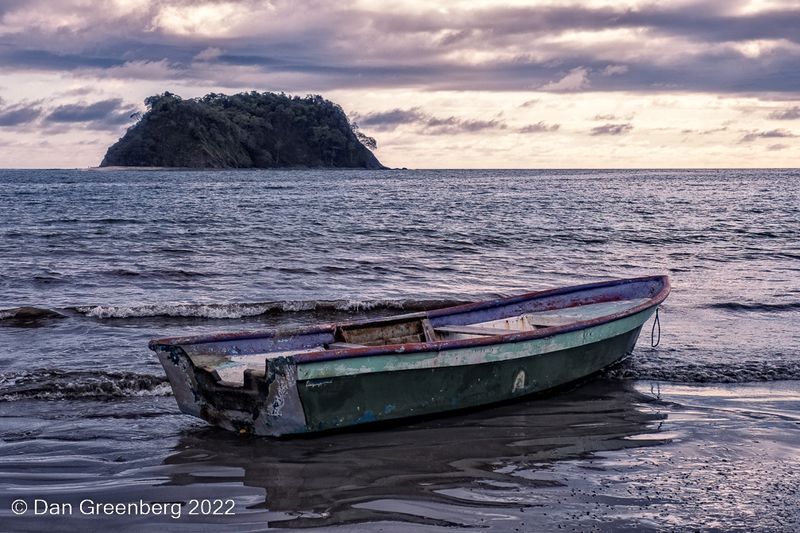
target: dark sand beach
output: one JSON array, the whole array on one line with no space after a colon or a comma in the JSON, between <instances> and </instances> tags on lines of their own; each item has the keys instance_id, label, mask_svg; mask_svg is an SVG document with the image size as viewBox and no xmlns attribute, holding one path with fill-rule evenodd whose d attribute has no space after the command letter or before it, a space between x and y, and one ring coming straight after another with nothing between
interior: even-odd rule
<instances>
[{"instance_id":1,"label":"dark sand beach","mask_svg":"<svg viewBox=\"0 0 800 533\"><path fill-rule=\"evenodd\" d=\"M61 416L59 404L0 404L4 424L2 517L12 531L41 531L46 523L61 531L113 529L132 532L146 526L167 526L172 530L256 531L271 528L359 531L684 531L693 529L727 531L792 531L800 527L800 468L800 381L705 386L600 379L551 397L375 431L358 431L313 438L279 440L241 437L178 419L170 398L83 403L82 410L93 415ZM79 510L81 500L108 502L182 502L177 516L82 516ZM13 516L9 510L11 498L73 504L72 516ZM233 516L188 516L190 499L233 499ZM37 432L37 441L25 436Z\"/></svg>"}]
</instances>

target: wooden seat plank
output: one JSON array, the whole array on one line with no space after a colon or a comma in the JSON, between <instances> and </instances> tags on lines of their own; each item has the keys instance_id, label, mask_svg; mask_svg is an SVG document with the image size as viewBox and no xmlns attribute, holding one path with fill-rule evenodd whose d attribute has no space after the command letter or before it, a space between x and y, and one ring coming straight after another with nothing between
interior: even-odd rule
<instances>
[{"instance_id":1,"label":"wooden seat plank","mask_svg":"<svg viewBox=\"0 0 800 533\"><path fill-rule=\"evenodd\" d=\"M436 342L437 338L435 331L429 319L426 318L421 321L424 336L426 342Z\"/></svg>"},{"instance_id":2,"label":"wooden seat plank","mask_svg":"<svg viewBox=\"0 0 800 533\"><path fill-rule=\"evenodd\" d=\"M335 350L340 349L363 348L367 345L349 343L343 342L336 342L328 344L328 349L333 349Z\"/></svg>"},{"instance_id":3,"label":"wooden seat plank","mask_svg":"<svg viewBox=\"0 0 800 533\"><path fill-rule=\"evenodd\" d=\"M465 325L448 325L435 328L435 332L464 334L492 336L512 334L521 332L521 330L512 330L497 328L484 327Z\"/></svg>"}]
</instances>

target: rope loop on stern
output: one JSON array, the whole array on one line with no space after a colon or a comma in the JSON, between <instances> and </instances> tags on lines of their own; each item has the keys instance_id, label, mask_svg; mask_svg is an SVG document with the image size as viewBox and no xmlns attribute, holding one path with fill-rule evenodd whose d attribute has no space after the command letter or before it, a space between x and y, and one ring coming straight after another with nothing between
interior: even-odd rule
<instances>
[{"instance_id":1,"label":"rope loop on stern","mask_svg":"<svg viewBox=\"0 0 800 533\"><path fill-rule=\"evenodd\" d=\"M659 306L656 309L655 318L651 330L651 347L653 348L657 347L660 343L661 334L661 330L659 314ZM658 329L657 339L655 335L656 330L656 326Z\"/></svg>"}]
</instances>

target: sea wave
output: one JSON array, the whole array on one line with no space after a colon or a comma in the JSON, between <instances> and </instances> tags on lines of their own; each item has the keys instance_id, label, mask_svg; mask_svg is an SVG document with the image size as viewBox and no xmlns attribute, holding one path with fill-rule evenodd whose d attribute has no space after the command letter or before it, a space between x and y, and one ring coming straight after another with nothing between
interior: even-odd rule
<instances>
[{"instance_id":1,"label":"sea wave","mask_svg":"<svg viewBox=\"0 0 800 533\"><path fill-rule=\"evenodd\" d=\"M29 325L38 323L46 320L53 319L64 318L64 314L56 310L45 308L23 306L25 307L20 307L4 309L0 309L0 323L12 323L22 325Z\"/></svg>"},{"instance_id":2,"label":"sea wave","mask_svg":"<svg viewBox=\"0 0 800 533\"><path fill-rule=\"evenodd\" d=\"M800 361L769 362L765 361L744 361L733 363L681 363L659 364L643 363L633 358L620 365L607 370L605 374L608 378L617 379L649 380L684 383L740 383L788 380L800 380Z\"/></svg>"},{"instance_id":3,"label":"sea wave","mask_svg":"<svg viewBox=\"0 0 800 533\"><path fill-rule=\"evenodd\" d=\"M236 319L263 316L278 316L286 314L329 312L340 313L369 311L390 313L395 312L411 312L422 311L468 303L464 300L432 299L405 299L343 300L296 300L236 303L179 303L171 302L137 305L97 305L77 306L53 309L34 307L23 307L0 309L0 324L13 325L36 325L49 319L62 318L74 316L96 319L121 319L166 317L220 319Z\"/></svg>"},{"instance_id":4,"label":"sea wave","mask_svg":"<svg viewBox=\"0 0 800 533\"><path fill-rule=\"evenodd\" d=\"M352 312L363 311L419 311L460 304L465 302L459 300L407 299L389 300L311 300L277 301L250 303L210 303L206 304L188 303L160 303L148 305L128 306L85 306L70 308L85 316L101 319L159 317L178 317L224 319L232 319L261 316L324 311Z\"/></svg>"},{"instance_id":5,"label":"sea wave","mask_svg":"<svg viewBox=\"0 0 800 533\"><path fill-rule=\"evenodd\" d=\"M0 374L0 401L15 401L37 399L107 399L137 396L165 396L171 394L171 390L165 377L153 375L119 371L115 372L93 371L68 371L57 369L38 369L13 373Z\"/></svg>"},{"instance_id":6,"label":"sea wave","mask_svg":"<svg viewBox=\"0 0 800 533\"><path fill-rule=\"evenodd\" d=\"M758 302L754 303L740 302L721 302L708 304L704 307L711 309L717 309L733 311L745 311L768 312L780 312L796 310L800 310L800 302L796 301L792 302L784 302L770 303Z\"/></svg>"}]
</instances>

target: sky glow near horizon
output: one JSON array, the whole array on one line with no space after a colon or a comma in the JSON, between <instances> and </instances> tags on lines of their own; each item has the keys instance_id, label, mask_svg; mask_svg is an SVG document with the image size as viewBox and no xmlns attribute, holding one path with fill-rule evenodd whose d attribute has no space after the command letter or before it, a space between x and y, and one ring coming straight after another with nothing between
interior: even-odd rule
<instances>
[{"instance_id":1,"label":"sky glow near horizon","mask_svg":"<svg viewBox=\"0 0 800 533\"><path fill-rule=\"evenodd\" d=\"M84 167L97 165L107 149L133 122L129 115L142 110L144 97L169 90L187 99L211 92L280 91L298 95L319 94L340 104L378 144L376 154L385 165L419 168L800 167L800 1L762 0L677 1L658 3L638 1L539 2L462 0L444 2L355 0L347 2L263 0L2 0L0 8L0 167Z\"/></svg>"}]
</instances>

